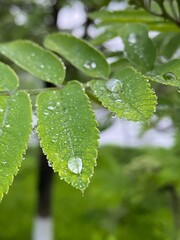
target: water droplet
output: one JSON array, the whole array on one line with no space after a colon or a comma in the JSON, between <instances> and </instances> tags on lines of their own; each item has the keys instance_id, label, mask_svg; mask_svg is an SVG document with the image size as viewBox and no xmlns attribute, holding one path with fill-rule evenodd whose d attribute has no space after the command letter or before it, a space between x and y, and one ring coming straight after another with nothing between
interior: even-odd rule
<instances>
[{"instance_id":1,"label":"water droplet","mask_svg":"<svg viewBox=\"0 0 180 240\"><path fill-rule=\"evenodd\" d=\"M96 63L95 62L87 61L83 64L83 66L84 68L89 69L95 69L96 67Z\"/></svg>"},{"instance_id":2,"label":"water droplet","mask_svg":"<svg viewBox=\"0 0 180 240\"><path fill-rule=\"evenodd\" d=\"M3 112L4 110L0 108L0 112Z\"/></svg>"},{"instance_id":3,"label":"water droplet","mask_svg":"<svg viewBox=\"0 0 180 240\"><path fill-rule=\"evenodd\" d=\"M112 118L116 118L118 116L114 113L111 114Z\"/></svg>"},{"instance_id":4,"label":"water droplet","mask_svg":"<svg viewBox=\"0 0 180 240\"><path fill-rule=\"evenodd\" d=\"M47 112L42 113L45 115L49 115L49 113Z\"/></svg>"},{"instance_id":5,"label":"water droplet","mask_svg":"<svg viewBox=\"0 0 180 240\"><path fill-rule=\"evenodd\" d=\"M57 142L57 137L55 136L54 137L53 136L51 140L53 143Z\"/></svg>"},{"instance_id":6,"label":"water droplet","mask_svg":"<svg viewBox=\"0 0 180 240\"><path fill-rule=\"evenodd\" d=\"M168 72L163 75L163 76L165 80L170 80L168 81L172 80L176 80L176 75L175 77L174 73L170 72Z\"/></svg>"},{"instance_id":7,"label":"water droplet","mask_svg":"<svg viewBox=\"0 0 180 240\"><path fill-rule=\"evenodd\" d=\"M76 174L80 174L82 170L82 162L81 158L77 157L73 157L69 159L68 163L68 167L72 172Z\"/></svg>"},{"instance_id":8,"label":"water droplet","mask_svg":"<svg viewBox=\"0 0 180 240\"><path fill-rule=\"evenodd\" d=\"M5 124L6 128L7 128L11 127L10 126L8 123L6 126Z\"/></svg>"},{"instance_id":9,"label":"water droplet","mask_svg":"<svg viewBox=\"0 0 180 240\"><path fill-rule=\"evenodd\" d=\"M130 33L128 37L128 39L127 39L130 44L134 44L138 42L138 38L137 38L136 34L132 33Z\"/></svg>"},{"instance_id":10,"label":"water droplet","mask_svg":"<svg viewBox=\"0 0 180 240\"><path fill-rule=\"evenodd\" d=\"M122 90L122 82L120 80L116 79L111 79L107 81L106 84L106 88L110 91L114 93L120 93Z\"/></svg>"},{"instance_id":11,"label":"water droplet","mask_svg":"<svg viewBox=\"0 0 180 240\"><path fill-rule=\"evenodd\" d=\"M180 87L177 88L178 93L180 93Z\"/></svg>"},{"instance_id":12,"label":"water droplet","mask_svg":"<svg viewBox=\"0 0 180 240\"><path fill-rule=\"evenodd\" d=\"M47 106L48 110L54 110L56 108L52 106L48 106L48 108Z\"/></svg>"},{"instance_id":13,"label":"water droplet","mask_svg":"<svg viewBox=\"0 0 180 240\"><path fill-rule=\"evenodd\" d=\"M57 106L60 106L60 102L57 102Z\"/></svg>"},{"instance_id":14,"label":"water droplet","mask_svg":"<svg viewBox=\"0 0 180 240\"><path fill-rule=\"evenodd\" d=\"M52 167L52 162L48 161L48 166L51 167Z\"/></svg>"},{"instance_id":15,"label":"water droplet","mask_svg":"<svg viewBox=\"0 0 180 240\"><path fill-rule=\"evenodd\" d=\"M3 160L2 163L5 164L6 164L6 160Z\"/></svg>"}]
</instances>

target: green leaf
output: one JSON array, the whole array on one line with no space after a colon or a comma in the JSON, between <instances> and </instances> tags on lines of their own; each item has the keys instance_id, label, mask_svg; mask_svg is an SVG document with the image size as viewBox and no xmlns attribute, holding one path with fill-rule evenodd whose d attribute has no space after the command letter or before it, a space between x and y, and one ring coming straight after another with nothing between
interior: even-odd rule
<instances>
[{"instance_id":1,"label":"green leaf","mask_svg":"<svg viewBox=\"0 0 180 240\"><path fill-rule=\"evenodd\" d=\"M69 34L65 33L55 33L49 35L45 38L44 45L49 49L58 53L68 60L69 62L84 73L92 77L107 78L109 73L109 66L102 54L93 47L87 42L81 39L79 39Z\"/></svg>"},{"instance_id":2,"label":"green leaf","mask_svg":"<svg viewBox=\"0 0 180 240\"><path fill-rule=\"evenodd\" d=\"M19 84L19 80L15 72L7 65L1 62L0 63L0 91L4 90L5 92L6 90L11 91L17 89L17 88Z\"/></svg>"},{"instance_id":3,"label":"green leaf","mask_svg":"<svg viewBox=\"0 0 180 240\"><path fill-rule=\"evenodd\" d=\"M27 146L32 127L31 126L32 117L31 106L30 100L26 92L20 91L15 94L11 96L0 96L0 198L2 200L3 194L7 193L8 190L13 181L14 175L16 175L21 164L22 158L25 153Z\"/></svg>"},{"instance_id":4,"label":"green leaf","mask_svg":"<svg viewBox=\"0 0 180 240\"><path fill-rule=\"evenodd\" d=\"M125 33L125 37L123 38L125 46L125 51L129 60L138 66L139 66L143 69L144 68L149 70L153 68L155 60L156 60L156 50L151 40L148 36L148 32L146 28L143 26L136 24L128 24L124 26Z\"/></svg>"},{"instance_id":5,"label":"green leaf","mask_svg":"<svg viewBox=\"0 0 180 240\"><path fill-rule=\"evenodd\" d=\"M169 62L156 67L153 71L147 73L147 76L152 80L158 82L162 84L174 86L180 86L180 59L175 59Z\"/></svg>"},{"instance_id":6,"label":"green leaf","mask_svg":"<svg viewBox=\"0 0 180 240\"><path fill-rule=\"evenodd\" d=\"M152 23L161 21L163 20L159 17L155 17L149 14L143 10L139 9L140 10L129 9L128 10L118 11L105 11L105 10L94 12L89 14L89 17L92 19L97 19L102 21L105 23L110 23L114 22L123 23L132 22L132 23L136 22Z\"/></svg>"},{"instance_id":7,"label":"green leaf","mask_svg":"<svg viewBox=\"0 0 180 240\"><path fill-rule=\"evenodd\" d=\"M96 163L98 143L98 135L97 124L88 99L83 90L81 84L75 81L72 81L61 90L51 91L45 91L39 95L37 100L38 126L38 133L41 140L41 144L43 151L47 156L48 160L52 164L52 168L59 173L60 177L73 186L83 191L88 186L90 177L92 177Z\"/></svg>"},{"instance_id":8,"label":"green leaf","mask_svg":"<svg viewBox=\"0 0 180 240\"><path fill-rule=\"evenodd\" d=\"M44 49L38 45L30 41L19 40L7 43L1 43L0 46L0 53L1 53L10 59L16 64L27 71L41 79L52 83L56 85L58 85L62 83L65 77L65 68L63 62L57 56L50 52Z\"/></svg>"},{"instance_id":9,"label":"green leaf","mask_svg":"<svg viewBox=\"0 0 180 240\"><path fill-rule=\"evenodd\" d=\"M93 80L90 82L90 86L98 98L102 103L102 104L119 117L134 121L148 121L152 116L155 110L156 101L156 97L149 84L146 78L140 73L136 71L133 68L129 67L119 72L116 78L108 80L107 82L100 80Z\"/></svg>"}]
</instances>

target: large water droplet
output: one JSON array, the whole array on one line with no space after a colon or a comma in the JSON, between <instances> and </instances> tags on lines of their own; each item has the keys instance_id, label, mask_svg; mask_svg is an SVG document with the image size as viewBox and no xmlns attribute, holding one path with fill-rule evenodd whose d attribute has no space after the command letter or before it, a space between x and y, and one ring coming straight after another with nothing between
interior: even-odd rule
<instances>
[{"instance_id":1,"label":"large water droplet","mask_svg":"<svg viewBox=\"0 0 180 240\"><path fill-rule=\"evenodd\" d=\"M111 79L107 81L106 84L106 88L110 91L114 93L121 93L122 89L122 82L120 80L116 79Z\"/></svg>"},{"instance_id":2,"label":"large water droplet","mask_svg":"<svg viewBox=\"0 0 180 240\"><path fill-rule=\"evenodd\" d=\"M82 162L81 158L77 157L73 157L69 159L68 163L68 167L72 172L76 174L80 174L82 170Z\"/></svg>"},{"instance_id":3,"label":"large water droplet","mask_svg":"<svg viewBox=\"0 0 180 240\"><path fill-rule=\"evenodd\" d=\"M163 75L163 76L165 80L170 80L168 81L176 80L176 75L175 77L174 73L170 72L168 72Z\"/></svg>"},{"instance_id":4,"label":"large water droplet","mask_svg":"<svg viewBox=\"0 0 180 240\"><path fill-rule=\"evenodd\" d=\"M96 67L96 63L95 62L87 61L83 64L83 66L84 68L89 69L95 69Z\"/></svg>"},{"instance_id":5,"label":"large water droplet","mask_svg":"<svg viewBox=\"0 0 180 240\"><path fill-rule=\"evenodd\" d=\"M131 33L128 35L128 39L127 39L130 44L134 44L138 42L138 39L136 35L137 34Z\"/></svg>"}]
</instances>

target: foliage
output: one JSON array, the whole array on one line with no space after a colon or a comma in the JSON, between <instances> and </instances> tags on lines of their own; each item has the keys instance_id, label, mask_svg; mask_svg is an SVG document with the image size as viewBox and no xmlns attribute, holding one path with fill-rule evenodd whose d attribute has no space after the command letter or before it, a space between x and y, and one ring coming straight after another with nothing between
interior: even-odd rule
<instances>
[{"instance_id":1,"label":"foliage","mask_svg":"<svg viewBox=\"0 0 180 240\"><path fill-rule=\"evenodd\" d=\"M180 71L179 38L179 1L149 1L133 0L127 9L119 11L100 10L96 7L106 6L111 1L89 1L86 6L90 11L87 21L84 25L85 30L84 39L75 36L70 32L55 32L50 21L45 27L45 20L54 10L54 3L48 1L44 6L33 1L18 1L19 10L23 7L28 9L24 16L29 23L29 32L26 24L20 26L17 20L17 27L9 23L10 31L1 36L0 51L1 55L0 70L1 74L0 91L0 198L6 193L20 167L22 159L25 153L31 132L32 110L37 114L37 131L42 149L51 167L68 183L84 192L89 184L87 192L80 208L76 205L80 202L78 193L63 183L60 183L65 195L56 190L55 195L61 202L69 200L69 219L66 219L66 211L61 228L61 235L66 239L70 239L70 232L63 232L63 223L73 224L71 220L75 214L85 229L93 228L92 235L87 236L83 231L78 235L74 224L73 235L78 239L123 239L178 239L180 221L178 217L179 185L179 121L180 117L179 104ZM142 122L144 130L157 127L160 120L166 115L170 118L176 131L176 146L171 151L161 150L115 150L111 147L100 151L99 166L95 168L96 173L89 186L97 161L99 131L94 112L97 108L105 109L114 116L131 121ZM52 87L39 89L27 89L23 86L28 83L29 75L38 85L39 80L50 83ZM119 51L113 51L106 47L106 42L115 38L122 39L123 49ZM103 29L99 35L90 39L88 32L90 25L98 29ZM36 9L36 17L32 17L29 13L30 9ZM156 37L150 37L152 29L158 31ZM6 5L11 12L15 11L10 4L5 1ZM7 23L6 15L1 8L2 13L1 18ZM38 19L43 19L41 27L37 28ZM61 7L64 2L57 1L56 7ZM59 212L54 210L55 218L59 219ZM169 198L173 207L169 207L167 202ZM104 128L111 124L111 120L107 117L108 124ZM99 222L98 229L95 229L95 223ZM90 209L84 209L89 204ZM4 27L0 23L0 30Z\"/></svg>"}]
</instances>

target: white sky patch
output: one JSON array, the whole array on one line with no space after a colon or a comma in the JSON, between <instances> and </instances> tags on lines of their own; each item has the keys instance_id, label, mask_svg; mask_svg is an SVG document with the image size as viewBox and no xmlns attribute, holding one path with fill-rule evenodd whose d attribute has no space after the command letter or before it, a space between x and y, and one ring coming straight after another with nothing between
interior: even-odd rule
<instances>
[{"instance_id":1,"label":"white sky patch","mask_svg":"<svg viewBox=\"0 0 180 240\"><path fill-rule=\"evenodd\" d=\"M122 39L120 37L116 37L104 43L104 45L108 50L113 51L123 51L124 49L124 45Z\"/></svg>"},{"instance_id":2,"label":"white sky patch","mask_svg":"<svg viewBox=\"0 0 180 240\"><path fill-rule=\"evenodd\" d=\"M59 29L66 29L68 30L76 28L80 26L84 23L85 23L86 19L86 14L84 6L81 2L77 1L72 1L71 0L70 5L68 5L59 10L58 15L57 21L57 25Z\"/></svg>"}]
</instances>

